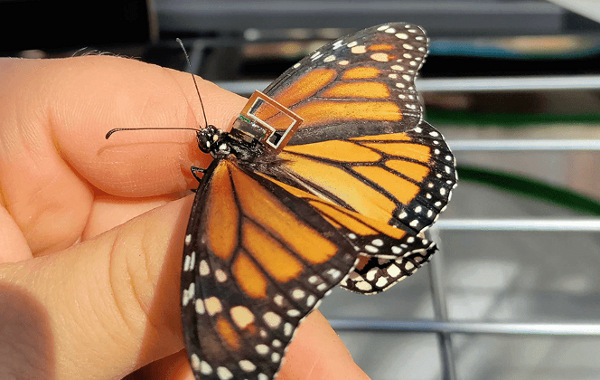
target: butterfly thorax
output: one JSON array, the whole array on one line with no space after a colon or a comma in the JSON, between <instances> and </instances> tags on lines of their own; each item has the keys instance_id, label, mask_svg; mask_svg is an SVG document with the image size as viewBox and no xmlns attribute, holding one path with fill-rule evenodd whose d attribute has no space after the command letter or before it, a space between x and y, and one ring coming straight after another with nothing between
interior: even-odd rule
<instances>
[{"instance_id":1,"label":"butterfly thorax","mask_svg":"<svg viewBox=\"0 0 600 380\"><path fill-rule=\"evenodd\" d=\"M199 147L202 152L211 154L212 157L216 159L234 156L237 161L250 166L274 164L277 160L276 155L269 151L258 141L246 141L240 138L236 138L235 134L224 132L211 125L197 132L197 142Z\"/></svg>"}]
</instances>

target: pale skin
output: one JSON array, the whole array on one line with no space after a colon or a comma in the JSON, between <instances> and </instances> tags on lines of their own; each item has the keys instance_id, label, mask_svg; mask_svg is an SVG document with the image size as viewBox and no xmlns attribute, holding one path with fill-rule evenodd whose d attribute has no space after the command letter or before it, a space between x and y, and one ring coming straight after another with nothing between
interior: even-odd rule
<instances>
[{"instance_id":1,"label":"pale skin","mask_svg":"<svg viewBox=\"0 0 600 380\"><path fill-rule=\"evenodd\" d=\"M193 379L183 347L179 310L179 282L183 241L193 197L184 191L198 186L190 171L191 166L206 167L211 158L200 154L192 131L119 132L106 141L105 133L112 128L151 127L197 127L204 123L191 75L128 59L105 56L90 56L56 60L0 59L0 311L0 378L111 379L120 378ZM322 315L314 311L302 324L288 352L278 379L367 379ZM207 81L198 80L209 123L227 130L246 100Z\"/></svg>"}]
</instances>

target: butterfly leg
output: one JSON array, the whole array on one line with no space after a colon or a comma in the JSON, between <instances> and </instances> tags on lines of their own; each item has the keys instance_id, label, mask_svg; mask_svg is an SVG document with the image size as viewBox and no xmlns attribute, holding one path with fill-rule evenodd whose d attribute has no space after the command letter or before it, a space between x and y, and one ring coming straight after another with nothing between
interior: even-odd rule
<instances>
[{"instance_id":1,"label":"butterfly leg","mask_svg":"<svg viewBox=\"0 0 600 380\"><path fill-rule=\"evenodd\" d=\"M197 181L200 182L202 177L200 177L199 178L198 173L204 174L206 170L206 169L194 166L193 165L190 169L192 174Z\"/></svg>"},{"instance_id":2,"label":"butterfly leg","mask_svg":"<svg viewBox=\"0 0 600 380\"><path fill-rule=\"evenodd\" d=\"M194 166L191 166L190 170L195 179L200 183L202 179L203 178L199 176L198 173L204 174L206 171L206 169ZM197 189L192 189L192 190L195 194L197 191Z\"/></svg>"}]
</instances>

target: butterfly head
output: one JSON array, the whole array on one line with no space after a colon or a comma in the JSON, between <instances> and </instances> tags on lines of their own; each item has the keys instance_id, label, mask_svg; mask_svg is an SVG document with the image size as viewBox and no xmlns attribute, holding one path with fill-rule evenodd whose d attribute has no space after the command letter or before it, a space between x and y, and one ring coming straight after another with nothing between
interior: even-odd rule
<instances>
[{"instance_id":1,"label":"butterfly head","mask_svg":"<svg viewBox=\"0 0 600 380\"><path fill-rule=\"evenodd\" d=\"M200 150L205 153L210 153L214 157L225 156L231 154L231 148L227 138L225 137L228 135L212 125L208 125L207 127L202 129L197 132L197 142Z\"/></svg>"}]
</instances>

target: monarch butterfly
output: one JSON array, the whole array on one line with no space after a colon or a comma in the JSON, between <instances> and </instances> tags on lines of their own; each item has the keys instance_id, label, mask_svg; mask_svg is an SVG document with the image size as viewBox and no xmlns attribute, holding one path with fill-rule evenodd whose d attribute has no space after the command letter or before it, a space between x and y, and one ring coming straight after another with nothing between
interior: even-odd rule
<instances>
[{"instance_id":1,"label":"monarch butterfly","mask_svg":"<svg viewBox=\"0 0 600 380\"><path fill-rule=\"evenodd\" d=\"M379 293L418 269L436 249L422 234L445 208L457 181L454 158L439 132L422 119L422 107L413 83L427 53L427 38L420 26L392 23L366 29L323 46L293 66L264 90L253 95L228 134L210 125L196 132L199 149L215 158L207 169L192 168L193 173L202 173L186 233L181 280L181 303L184 338L191 366L197 379L274 379L297 326L336 285L361 293Z\"/></svg>"}]
</instances>

